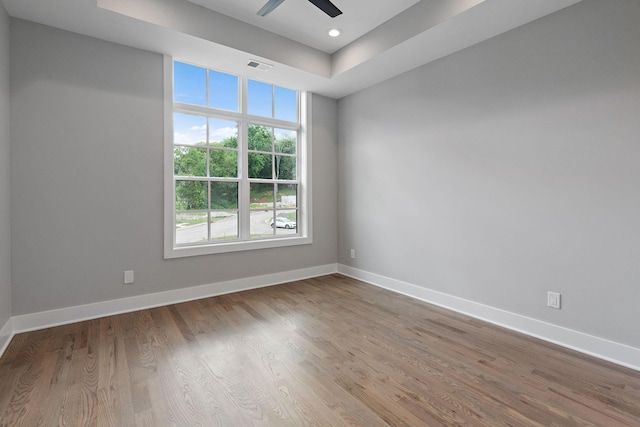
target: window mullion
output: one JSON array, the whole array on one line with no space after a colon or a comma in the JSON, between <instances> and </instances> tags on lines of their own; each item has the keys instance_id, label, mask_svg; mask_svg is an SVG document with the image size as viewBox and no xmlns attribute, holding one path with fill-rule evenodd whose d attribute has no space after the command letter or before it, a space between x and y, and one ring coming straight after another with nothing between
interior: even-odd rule
<instances>
[{"instance_id":1,"label":"window mullion","mask_svg":"<svg viewBox=\"0 0 640 427\"><path fill-rule=\"evenodd\" d=\"M207 201L208 199L207 208L207 222L206 220L207 228L207 241L211 241L211 184L211 180L208 180L207 187Z\"/></svg>"},{"instance_id":2,"label":"window mullion","mask_svg":"<svg viewBox=\"0 0 640 427\"><path fill-rule=\"evenodd\" d=\"M245 241L250 240L250 222L251 218L250 205L250 185L248 179L248 124L246 119L247 103L247 82L246 78L240 78L240 92L241 112L242 116L240 123L238 142L238 146L240 162L239 173L240 182L239 201L239 234L240 240Z\"/></svg>"},{"instance_id":3,"label":"window mullion","mask_svg":"<svg viewBox=\"0 0 640 427\"><path fill-rule=\"evenodd\" d=\"M250 190L246 172L247 171L248 159L245 150L242 150L242 173L240 181L239 201L240 233L240 240L248 240L250 236ZM246 124L243 122L242 131L242 145L246 144Z\"/></svg>"},{"instance_id":4,"label":"window mullion","mask_svg":"<svg viewBox=\"0 0 640 427\"><path fill-rule=\"evenodd\" d=\"M207 241L211 241L211 202L212 204L211 195L211 189L210 164L210 157L211 159L210 150L210 142L209 137L210 133L209 124L209 120L207 117L205 129L206 133L205 137L206 145L206 159L205 163L206 171L206 175L208 179L207 190L207 222L206 220L207 228ZM209 85L209 79L208 77L209 73L207 71L207 99L208 101Z\"/></svg>"}]
</instances>

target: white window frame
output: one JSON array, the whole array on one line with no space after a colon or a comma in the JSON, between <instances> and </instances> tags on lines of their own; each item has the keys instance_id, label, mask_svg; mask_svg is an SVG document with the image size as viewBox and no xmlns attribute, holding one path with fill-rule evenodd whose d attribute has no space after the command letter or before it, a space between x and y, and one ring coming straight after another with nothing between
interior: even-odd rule
<instances>
[{"instance_id":1,"label":"white window frame","mask_svg":"<svg viewBox=\"0 0 640 427\"><path fill-rule=\"evenodd\" d=\"M175 244L175 220L174 145L173 118L174 114L173 87L173 57L165 55L164 60L164 259L242 251L312 244L311 151L311 93L300 91L299 102L300 129L299 136L298 199L297 235L272 236L262 239L197 244L186 246ZM241 163L246 163L246 144L242 141L246 138L244 134L248 123L264 124L278 128L278 120L248 115L246 111L246 91L241 90L241 113L244 123L240 125L238 138L239 142L239 154ZM240 190L242 194L247 194L246 201L241 194L239 202L239 227L248 227L247 221L250 212L248 204L248 179L245 172L238 187L244 187L246 191ZM242 87L246 87L247 77L238 76Z\"/></svg>"}]
</instances>

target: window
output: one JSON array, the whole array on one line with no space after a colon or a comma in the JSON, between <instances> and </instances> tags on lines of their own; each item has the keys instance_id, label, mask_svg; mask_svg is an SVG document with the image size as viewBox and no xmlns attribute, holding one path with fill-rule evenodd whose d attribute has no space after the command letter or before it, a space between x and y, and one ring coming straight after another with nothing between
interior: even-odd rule
<instances>
[{"instance_id":1,"label":"window","mask_svg":"<svg viewBox=\"0 0 640 427\"><path fill-rule=\"evenodd\" d=\"M167 57L165 61L165 258L304 244L311 243L310 226L310 195L306 95L293 90L196 65L175 61Z\"/></svg>"}]
</instances>

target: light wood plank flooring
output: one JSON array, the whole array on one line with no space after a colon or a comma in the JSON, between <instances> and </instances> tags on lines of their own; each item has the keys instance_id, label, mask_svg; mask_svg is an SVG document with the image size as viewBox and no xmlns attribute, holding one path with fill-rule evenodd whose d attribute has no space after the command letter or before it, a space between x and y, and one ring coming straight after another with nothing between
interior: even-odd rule
<instances>
[{"instance_id":1,"label":"light wood plank flooring","mask_svg":"<svg viewBox=\"0 0 640 427\"><path fill-rule=\"evenodd\" d=\"M338 275L333 275L267 288L125 314L17 335L0 361L0 426L70 425L105 426L387 426L640 426L640 373L573 352Z\"/></svg>"}]
</instances>

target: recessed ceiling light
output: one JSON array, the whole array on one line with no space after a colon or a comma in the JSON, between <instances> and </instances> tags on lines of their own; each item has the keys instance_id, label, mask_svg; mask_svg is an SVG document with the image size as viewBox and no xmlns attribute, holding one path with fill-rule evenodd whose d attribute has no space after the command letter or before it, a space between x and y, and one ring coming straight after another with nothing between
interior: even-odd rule
<instances>
[{"instance_id":1,"label":"recessed ceiling light","mask_svg":"<svg viewBox=\"0 0 640 427\"><path fill-rule=\"evenodd\" d=\"M342 32L341 30L336 28L332 28L332 29L327 30L327 34L331 37L336 37L340 36Z\"/></svg>"}]
</instances>

